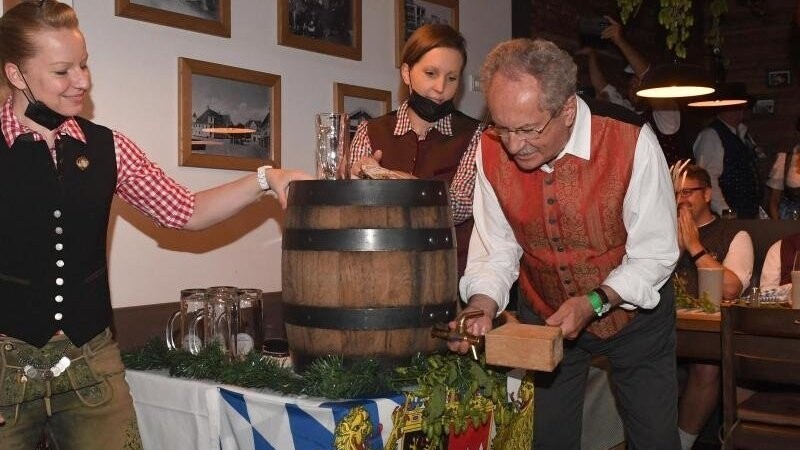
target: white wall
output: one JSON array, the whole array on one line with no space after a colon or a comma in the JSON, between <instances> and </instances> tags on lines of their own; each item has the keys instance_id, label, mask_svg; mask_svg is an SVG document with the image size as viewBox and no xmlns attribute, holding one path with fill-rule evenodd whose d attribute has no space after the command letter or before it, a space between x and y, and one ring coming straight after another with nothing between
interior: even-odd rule
<instances>
[{"instance_id":1,"label":"white wall","mask_svg":"<svg viewBox=\"0 0 800 450\"><path fill-rule=\"evenodd\" d=\"M363 0L362 62L277 45L275 0L232 0L232 38L222 38L114 16L114 1L72 0L87 41L94 86L91 95L94 121L125 133L170 175L193 190L201 190L240 177L243 172L178 166L178 57L186 57L281 75L282 166L314 172L313 113L333 109L333 82L339 82L393 90L393 104L397 106L399 78L394 62L394 0ZM179 289L225 284L276 291L281 289L281 212L276 202L270 199L253 206L240 215L209 230L197 233L159 229L121 201L116 201L109 230L111 291L114 307L151 304L177 300ZM461 0L459 26L468 43L469 57L464 80L477 73L484 56L493 46L511 36L511 0ZM461 111L480 118L484 111L480 92L464 92L460 104Z\"/></svg>"}]
</instances>

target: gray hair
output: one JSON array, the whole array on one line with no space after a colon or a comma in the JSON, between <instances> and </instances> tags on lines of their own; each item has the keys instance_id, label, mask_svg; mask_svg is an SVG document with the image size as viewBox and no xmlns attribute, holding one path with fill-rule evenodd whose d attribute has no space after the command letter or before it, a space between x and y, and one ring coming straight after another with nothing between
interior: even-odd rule
<instances>
[{"instance_id":1,"label":"gray hair","mask_svg":"<svg viewBox=\"0 0 800 450\"><path fill-rule=\"evenodd\" d=\"M577 67L570 55L550 41L539 39L520 38L504 42L495 47L488 55L481 69L480 76L481 85L485 96L494 76L499 72L513 80L518 80L522 75L527 74L536 78L542 89L539 107L554 114L562 107L569 97L575 94L577 79Z\"/></svg>"}]
</instances>

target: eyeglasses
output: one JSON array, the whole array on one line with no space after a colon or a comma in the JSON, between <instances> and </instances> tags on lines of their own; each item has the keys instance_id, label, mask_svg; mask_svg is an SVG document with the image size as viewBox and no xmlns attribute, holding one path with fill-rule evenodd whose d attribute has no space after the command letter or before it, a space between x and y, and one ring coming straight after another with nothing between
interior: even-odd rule
<instances>
[{"instance_id":1,"label":"eyeglasses","mask_svg":"<svg viewBox=\"0 0 800 450\"><path fill-rule=\"evenodd\" d=\"M537 138L543 134L554 117L560 114L560 110L551 115L547 122L539 129L532 127L523 127L514 129L510 129L505 127L491 126L487 129L487 132L503 140L508 140L512 134L516 134L519 138L524 139Z\"/></svg>"},{"instance_id":2,"label":"eyeglasses","mask_svg":"<svg viewBox=\"0 0 800 450\"><path fill-rule=\"evenodd\" d=\"M681 197L686 197L690 196L693 192L698 191L704 190L708 187L702 186L700 187L688 188L684 188L680 190L676 191L676 196Z\"/></svg>"}]
</instances>

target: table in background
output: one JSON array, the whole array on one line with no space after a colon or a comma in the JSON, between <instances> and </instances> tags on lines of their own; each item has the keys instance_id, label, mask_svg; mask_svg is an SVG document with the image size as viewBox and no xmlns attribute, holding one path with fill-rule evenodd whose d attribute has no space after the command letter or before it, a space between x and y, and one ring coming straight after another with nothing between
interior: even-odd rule
<instances>
[{"instance_id":1,"label":"table in background","mask_svg":"<svg viewBox=\"0 0 800 450\"><path fill-rule=\"evenodd\" d=\"M676 354L680 358L702 359L719 361L721 357L720 324L721 318L720 313L705 313L701 311L694 310L678 309L676 322L677 342Z\"/></svg>"}]
</instances>

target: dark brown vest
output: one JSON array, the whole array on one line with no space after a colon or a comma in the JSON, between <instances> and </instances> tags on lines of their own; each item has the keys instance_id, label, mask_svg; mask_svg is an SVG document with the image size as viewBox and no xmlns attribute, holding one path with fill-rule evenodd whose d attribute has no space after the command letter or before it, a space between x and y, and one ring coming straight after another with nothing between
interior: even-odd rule
<instances>
[{"instance_id":1,"label":"dark brown vest","mask_svg":"<svg viewBox=\"0 0 800 450\"><path fill-rule=\"evenodd\" d=\"M781 253L780 251L781 269L780 273L781 275L780 284L782 285L787 284L792 282L791 273L796 262L795 259L800 260L800 238L800 234L795 234L784 238L781 242ZM800 262L796 263L800 266Z\"/></svg>"},{"instance_id":2,"label":"dark brown vest","mask_svg":"<svg viewBox=\"0 0 800 450\"><path fill-rule=\"evenodd\" d=\"M372 150L382 150L381 165L389 169L407 172L419 178L444 180L451 184L457 171L462 156L466 152L474 132L480 122L458 111L451 114L453 135L447 136L432 128L424 140L418 140L418 136L412 130L401 136L395 136L393 133L397 123L397 115L396 111L369 121L368 134ZM466 263L469 240L474 222L471 218L455 227L457 247L459 277L463 274Z\"/></svg>"}]
</instances>

